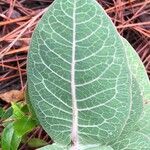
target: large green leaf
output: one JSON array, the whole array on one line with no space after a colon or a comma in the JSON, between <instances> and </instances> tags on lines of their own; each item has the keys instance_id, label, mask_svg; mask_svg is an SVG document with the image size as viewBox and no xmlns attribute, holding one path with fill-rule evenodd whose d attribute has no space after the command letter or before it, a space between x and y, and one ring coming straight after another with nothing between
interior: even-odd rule
<instances>
[{"instance_id":1,"label":"large green leaf","mask_svg":"<svg viewBox=\"0 0 150 150\"><path fill-rule=\"evenodd\" d=\"M146 70L141 60L140 59L140 58L136 52L126 39L122 38L124 45L127 55L127 57L129 64L130 69L132 73L136 79L141 89L144 102L145 101L150 101L150 84L148 76L146 72Z\"/></svg>"},{"instance_id":2,"label":"large green leaf","mask_svg":"<svg viewBox=\"0 0 150 150\"><path fill-rule=\"evenodd\" d=\"M139 120L140 117L142 113L143 107L143 103L141 93L139 86L139 85L133 76L132 81L132 102L130 114L127 121L125 126L122 132L120 137L118 138L119 140L123 139L128 136L128 134L132 132L135 128L136 125Z\"/></svg>"},{"instance_id":3,"label":"large green leaf","mask_svg":"<svg viewBox=\"0 0 150 150\"><path fill-rule=\"evenodd\" d=\"M138 83L139 84L134 86L139 86L141 90L141 92L135 93L136 91L134 87L132 88L135 96L133 100L134 104L135 105L133 105L136 111L142 110L138 107L142 107L142 105L137 96L138 96L140 93L144 102L143 112L141 117L139 119L138 114L139 113L134 113L137 119L136 118L136 122L134 119L134 124L138 126L138 130L135 126L132 126L131 130L136 130L136 129L143 133L148 135L150 138L150 102L149 104L150 96L150 83L145 69L143 64L138 55L126 39L122 38L125 48L127 56L127 59L129 63L130 72L131 71L134 77ZM138 120L138 124L137 122Z\"/></svg>"},{"instance_id":4,"label":"large green leaf","mask_svg":"<svg viewBox=\"0 0 150 150\"><path fill-rule=\"evenodd\" d=\"M147 96L148 99L150 90L149 91L150 85L150 81L149 83L148 77L145 70L143 65L138 55L128 42L124 39L123 40L126 52L130 70L133 76L133 79L136 78L136 82L133 84L132 85L132 99L133 101L132 106L133 108L131 112L132 112L126 126L125 127L123 133L118 139L115 143L115 145L113 142L112 147L116 150L142 150L149 150L150 148L150 107L149 103L147 104L142 105L141 101L138 100L142 99L137 97L141 96L144 101ZM141 107L144 106L142 116L141 113ZM141 90L141 92L135 88L135 86L140 88ZM138 81L138 85L137 83ZM134 113L133 111L134 109Z\"/></svg>"},{"instance_id":5,"label":"large green leaf","mask_svg":"<svg viewBox=\"0 0 150 150\"><path fill-rule=\"evenodd\" d=\"M56 147L60 144L63 148L72 144L75 149L82 149L81 145L85 146L86 150L88 144L93 145L98 144L103 145L117 143L117 146L123 148L124 139L130 139L134 141L133 137L129 134L137 123L142 112L142 102L141 89L145 96L144 91L149 89L140 87L147 82L147 79L140 82L140 78L147 76L141 72L144 71L143 65L137 72L134 66L136 62L141 65L138 57L133 53L133 49L120 37L111 21L102 8L102 7L97 4L95 0L56 0L49 8L48 12L43 16L34 33L32 38L28 60L28 90L31 104L40 123L47 132L58 145L49 146L53 149L60 149ZM139 78L138 76L139 72L143 74ZM131 62L133 66L129 66Z\"/></svg>"},{"instance_id":6,"label":"large green leaf","mask_svg":"<svg viewBox=\"0 0 150 150\"><path fill-rule=\"evenodd\" d=\"M138 129L137 130L142 133L146 135L150 138L150 103L146 104L144 106L144 111L138 123L137 124Z\"/></svg>"},{"instance_id":7,"label":"large green leaf","mask_svg":"<svg viewBox=\"0 0 150 150\"><path fill-rule=\"evenodd\" d=\"M140 59L138 55L132 47L127 40L122 37L121 37L125 50L128 64L130 71L130 72L132 75L132 83L131 94L132 92L131 101L131 109L129 117L127 121L124 129L123 130L121 137L118 138L121 139L125 137L123 136L128 136L128 132L129 134L133 129L134 131L135 126L137 123L138 122L143 110L143 97L148 94L148 90L150 87L149 81L147 79L147 75L144 67L143 64ZM138 68L135 67L138 65ZM139 68L141 69L138 69Z\"/></svg>"},{"instance_id":8,"label":"large green leaf","mask_svg":"<svg viewBox=\"0 0 150 150\"><path fill-rule=\"evenodd\" d=\"M114 150L150 150L150 137L149 137L146 135L140 132L133 132L126 138L125 138L118 142L113 145Z\"/></svg>"},{"instance_id":9,"label":"large green leaf","mask_svg":"<svg viewBox=\"0 0 150 150\"><path fill-rule=\"evenodd\" d=\"M113 150L111 147L107 146L93 145L87 145L85 146L80 146L80 148L78 149L83 150ZM41 148L37 150L70 150L70 148L66 146L64 146L54 143L53 145L49 145Z\"/></svg>"},{"instance_id":10,"label":"large green leaf","mask_svg":"<svg viewBox=\"0 0 150 150\"><path fill-rule=\"evenodd\" d=\"M54 144L52 145L48 145L38 149L39 150L63 150L61 149L66 150L70 150L66 147L68 146L63 146L58 144Z\"/></svg>"},{"instance_id":11,"label":"large green leaf","mask_svg":"<svg viewBox=\"0 0 150 150\"><path fill-rule=\"evenodd\" d=\"M33 119L34 118L36 121L38 125L39 123L39 122L36 115L32 105L30 101L28 90L28 88L26 88L25 95L25 100L27 104L29 111Z\"/></svg>"},{"instance_id":12,"label":"large green leaf","mask_svg":"<svg viewBox=\"0 0 150 150\"><path fill-rule=\"evenodd\" d=\"M50 7L48 11L44 16L33 34L28 61L28 89L31 102L41 124L48 133L56 142L68 145L71 141L76 142L76 140L81 143L99 143L104 144L113 140L119 136L123 129L130 113L131 97L131 78L122 42L114 26L102 8L93 0L74 0L69 1L63 0L56 0Z\"/></svg>"}]
</instances>

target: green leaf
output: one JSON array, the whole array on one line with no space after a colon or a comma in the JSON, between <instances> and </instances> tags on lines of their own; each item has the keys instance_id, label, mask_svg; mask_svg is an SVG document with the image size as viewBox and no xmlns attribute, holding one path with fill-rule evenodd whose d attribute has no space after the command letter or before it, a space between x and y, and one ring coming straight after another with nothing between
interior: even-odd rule
<instances>
[{"instance_id":1,"label":"green leaf","mask_svg":"<svg viewBox=\"0 0 150 150\"><path fill-rule=\"evenodd\" d=\"M128 42L127 40L122 37L121 37L123 42L126 53L126 55L128 63L129 68L132 75L132 85L131 89L132 93L131 99L131 109L129 117L126 123L126 125L121 136L123 138L129 134L133 129L134 131L135 126L137 123L138 122L143 110L143 94L146 94L148 90L148 84L150 85L148 80L147 79L147 75L144 67L138 55L132 47ZM143 93L143 90L145 90L145 93ZM138 68L135 67L138 65ZM140 68L139 70L137 69ZM143 77L144 79L141 78ZM147 84L144 84L145 83Z\"/></svg>"},{"instance_id":2,"label":"green leaf","mask_svg":"<svg viewBox=\"0 0 150 150\"><path fill-rule=\"evenodd\" d=\"M132 99L131 105L131 109L130 114L127 121L125 126L121 135L118 139L121 139L127 137L129 133L132 133L130 132L134 131L136 125L139 120L139 119L141 116L143 109L143 103L141 93L139 86L139 85L133 76L132 81L132 95L131 99Z\"/></svg>"},{"instance_id":3,"label":"green leaf","mask_svg":"<svg viewBox=\"0 0 150 150\"><path fill-rule=\"evenodd\" d=\"M13 113L13 117L17 119L20 119L25 116L24 112L21 110L22 106L20 104L16 103L12 103Z\"/></svg>"},{"instance_id":4,"label":"green leaf","mask_svg":"<svg viewBox=\"0 0 150 150\"><path fill-rule=\"evenodd\" d=\"M35 148L41 147L47 145L48 143L41 139L37 138L32 138L28 143L29 146Z\"/></svg>"},{"instance_id":5,"label":"green leaf","mask_svg":"<svg viewBox=\"0 0 150 150\"><path fill-rule=\"evenodd\" d=\"M3 109L3 108L0 107L0 118L2 118L2 117L5 112Z\"/></svg>"},{"instance_id":6,"label":"green leaf","mask_svg":"<svg viewBox=\"0 0 150 150\"><path fill-rule=\"evenodd\" d=\"M148 99L149 91L149 83L145 69L138 55L132 47L126 40L122 38L126 51L127 59L129 64L129 68L133 76L131 81L135 81L132 84L132 104L130 116L124 129L122 134L118 139L116 143L113 147L115 150L126 149L141 149L143 150L145 147L146 142L148 142L150 138L150 120L149 116L150 112L150 108L148 105L144 105L143 113L142 113L143 101L139 101L146 98L147 97ZM139 143L143 143L143 147L139 144ZM136 88L139 87L140 89ZM137 143L136 141L137 139Z\"/></svg>"},{"instance_id":7,"label":"green leaf","mask_svg":"<svg viewBox=\"0 0 150 150\"><path fill-rule=\"evenodd\" d=\"M126 138L114 144L113 147L115 150L149 150L150 148L150 137L149 137L146 135L142 133L138 132L134 132L132 133Z\"/></svg>"},{"instance_id":8,"label":"green leaf","mask_svg":"<svg viewBox=\"0 0 150 150\"><path fill-rule=\"evenodd\" d=\"M146 104L144 106L144 111L137 125L138 129L137 130L142 133L146 135L150 138L150 103Z\"/></svg>"},{"instance_id":9,"label":"green leaf","mask_svg":"<svg viewBox=\"0 0 150 150\"><path fill-rule=\"evenodd\" d=\"M129 63L130 71L131 71L133 75L136 79L139 85L141 90L141 95L143 100L150 100L150 83L144 66L138 55L126 39L122 38L123 40L127 55L127 59ZM149 102L148 104L144 104L144 110L142 115L139 121L138 117L139 119L138 115L137 118L139 122L136 122L134 123L140 125L138 126L143 133L144 130L144 134L149 134L150 136L150 117L149 119L150 111L150 107ZM139 100L139 98L137 98L138 94L139 96L140 92L134 94L136 97L134 99L134 100L136 103L136 104L140 103ZM138 105L138 106L134 104L133 106L134 106L136 110L140 110L140 108L138 108L142 106L142 104ZM134 92L135 92L135 88L133 87ZM138 85L134 85L137 86L139 86ZM133 127L134 129L134 126Z\"/></svg>"},{"instance_id":10,"label":"green leaf","mask_svg":"<svg viewBox=\"0 0 150 150\"><path fill-rule=\"evenodd\" d=\"M66 147L68 146L64 146L54 143L55 144L45 146L41 148L37 149L40 150L63 150L61 149L66 150L70 150Z\"/></svg>"},{"instance_id":11,"label":"green leaf","mask_svg":"<svg viewBox=\"0 0 150 150\"><path fill-rule=\"evenodd\" d=\"M28 105L26 104L22 106L21 111L26 114L27 114L31 113L29 111Z\"/></svg>"},{"instance_id":12,"label":"green leaf","mask_svg":"<svg viewBox=\"0 0 150 150\"><path fill-rule=\"evenodd\" d=\"M107 146L93 145L87 145L85 146L80 146L80 150L114 150L112 148L108 146L107 148ZM66 150L70 150L70 148L65 146L63 146L55 143L51 145L48 145L37 150L63 150L61 149Z\"/></svg>"},{"instance_id":13,"label":"green leaf","mask_svg":"<svg viewBox=\"0 0 150 150\"><path fill-rule=\"evenodd\" d=\"M36 119L36 121L39 125L39 122L34 110L32 105L30 101L28 90L28 88L26 88L25 95L25 101L27 102L28 108L31 114L32 118L34 118L35 121Z\"/></svg>"},{"instance_id":14,"label":"green leaf","mask_svg":"<svg viewBox=\"0 0 150 150\"><path fill-rule=\"evenodd\" d=\"M14 127L15 131L17 134L17 135L22 137L23 135L31 131L35 128L37 124L35 120L34 120L30 117L24 117L20 119L19 119L14 122Z\"/></svg>"},{"instance_id":15,"label":"green leaf","mask_svg":"<svg viewBox=\"0 0 150 150\"><path fill-rule=\"evenodd\" d=\"M137 55L129 44L120 37L110 19L99 4L94 0L55 0L43 17L34 32L31 43L27 66L28 72L28 91L27 95L33 109L41 125L57 144L50 145L50 149L68 149L68 145L72 149L88 149L88 146L96 145L95 150L102 148L102 145L112 145L120 150L125 147L124 143L128 143L130 150L130 141L134 142L134 138L131 133L138 136L139 141L148 140L141 135L141 140L139 134L146 134L135 132L134 129L137 125L142 112L142 98L147 99L149 86L146 73L142 64ZM143 88L141 84L145 84ZM143 97L141 96L142 91Z\"/></svg>"},{"instance_id":16,"label":"green leaf","mask_svg":"<svg viewBox=\"0 0 150 150\"><path fill-rule=\"evenodd\" d=\"M13 111L12 107L10 107L6 110L5 111L2 116L1 119L8 119L11 115L12 117Z\"/></svg>"},{"instance_id":17,"label":"green leaf","mask_svg":"<svg viewBox=\"0 0 150 150\"><path fill-rule=\"evenodd\" d=\"M146 70L141 60L140 59L140 58L136 52L126 39L122 38L126 51L130 69L140 86L142 92L143 98L144 101L148 101L149 100L150 102L150 84L148 76L146 72Z\"/></svg>"},{"instance_id":18,"label":"green leaf","mask_svg":"<svg viewBox=\"0 0 150 150\"><path fill-rule=\"evenodd\" d=\"M9 123L4 129L2 133L2 137L1 142L2 146L2 150L17 150L19 145L21 141L21 137L16 134L14 129L13 127L13 123Z\"/></svg>"}]
</instances>

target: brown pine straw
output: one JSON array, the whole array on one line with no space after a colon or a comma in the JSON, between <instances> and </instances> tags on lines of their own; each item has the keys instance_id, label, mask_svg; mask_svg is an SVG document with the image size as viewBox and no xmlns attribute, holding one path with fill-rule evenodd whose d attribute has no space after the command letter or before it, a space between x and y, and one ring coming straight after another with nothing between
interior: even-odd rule
<instances>
[{"instance_id":1,"label":"brown pine straw","mask_svg":"<svg viewBox=\"0 0 150 150\"><path fill-rule=\"evenodd\" d=\"M26 62L30 39L34 29L42 15L47 11L47 7L51 4L52 0L32 0L32 2L29 0L0 0L0 92L6 89L14 84L16 85L16 88L23 89L26 84ZM149 17L150 11L150 0L97 0L103 7L111 18L121 35L125 37L132 45L136 50L141 58L146 68L148 74L150 75L150 15ZM35 6L35 4L39 4Z\"/></svg>"},{"instance_id":2,"label":"brown pine straw","mask_svg":"<svg viewBox=\"0 0 150 150\"><path fill-rule=\"evenodd\" d=\"M6 53L11 49L9 48L13 48L12 47L18 40L25 32L29 27L31 27L34 22L42 15L43 15L43 13L47 11L47 8L43 9L45 10L41 10L43 11L41 12L35 16L30 20L29 21L26 27L22 29L18 36L5 48L0 52L0 59L2 59Z\"/></svg>"},{"instance_id":3,"label":"brown pine straw","mask_svg":"<svg viewBox=\"0 0 150 150\"><path fill-rule=\"evenodd\" d=\"M26 17L22 17L14 19L9 19L6 21L0 22L0 26L9 25L7 24L17 23L17 22L29 20L31 17L32 16L24 16Z\"/></svg>"}]
</instances>

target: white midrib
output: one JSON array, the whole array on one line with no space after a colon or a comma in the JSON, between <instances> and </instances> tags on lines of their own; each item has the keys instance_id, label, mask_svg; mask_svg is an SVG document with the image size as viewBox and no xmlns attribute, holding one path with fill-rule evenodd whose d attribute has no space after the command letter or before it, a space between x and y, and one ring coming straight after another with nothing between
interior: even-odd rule
<instances>
[{"instance_id":1,"label":"white midrib","mask_svg":"<svg viewBox=\"0 0 150 150\"><path fill-rule=\"evenodd\" d=\"M74 0L73 5L74 5L73 8L73 34L72 49L72 56L71 71L71 85L72 101L72 126L71 137L72 145L71 150L78 150L79 145L78 136L78 110L77 106L76 91L75 75L75 61L76 45L76 3L75 1L77 0Z\"/></svg>"}]
</instances>

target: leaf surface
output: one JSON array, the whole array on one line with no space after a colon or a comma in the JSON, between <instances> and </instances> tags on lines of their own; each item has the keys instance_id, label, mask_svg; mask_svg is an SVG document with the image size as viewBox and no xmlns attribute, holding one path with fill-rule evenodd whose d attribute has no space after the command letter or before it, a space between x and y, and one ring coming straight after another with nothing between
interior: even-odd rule
<instances>
[{"instance_id":1,"label":"leaf surface","mask_svg":"<svg viewBox=\"0 0 150 150\"><path fill-rule=\"evenodd\" d=\"M133 102L132 106L134 107L134 114L132 111L132 117L131 115L130 122L132 119L132 118L136 117L136 120L133 120L134 124L130 123L131 125L129 125L130 130L136 131L134 130L135 126L134 125L138 125L138 129L136 130L139 130L145 134L150 135L150 106L149 102L150 98L150 83L144 66L137 53L136 52L126 39L122 38L125 48L129 65L130 70L133 76L134 84L132 84L133 98ZM134 87L138 87L138 85L141 90L141 91ZM142 96L142 100L141 102L141 98L137 98ZM142 108L140 107L143 107L143 114L142 112ZM141 114L141 112L142 113L142 117ZM143 103L145 104L142 104ZM132 126L132 129L131 127Z\"/></svg>"},{"instance_id":2,"label":"leaf surface","mask_svg":"<svg viewBox=\"0 0 150 150\"><path fill-rule=\"evenodd\" d=\"M128 136L128 132L129 134L133 129L134 131L135 126L139 120L143 111L143 96L144 98L145 94L149 94L147 92L150 85L148 80L147 79L147 75L144 67L142 62L141 61L139 57L135 51L132 47L127 40L122 37L121 37L124 47L126 54L128 64L131 75L132 73L131 83L132 81L131 92L131 105L130 114L127 121L122 133L121 137L118 138L124 138L124 136ZM136 68L136 67L138 63L138 68ZM137 69L140 68L139 70ZM147 84L144 84L145 83Z\"/></svg>"},{"instance_id":3,"label":"leaf surface","mask_svg":"<svg viewBox=\"0 0 150 150\"><path fill-rule=\"evenodd\" d=\"M118 139L112 146L115 150L123 150L148 150L150 147L150 105L148 101L145 105L141 104L144 102L140 101L141 98L137 98L142 96L142 100L146 100L146 98L149 99L150 83L148 79L148 77L142 62L141 61L138 55L129 43L124 39L123 38L124 45L126 50L127 58L129 65L130 70L133 76L132 81L134 80L134 83L132 83L132 110L130 114L129 120L128 120L123 132L123 133ZM141 112L141 107L143 107L143 112L141 116ZM139 86L139 87L138 91L136 87L137 87ZM141 93L140 90L141 88Z\"/></svg>"},{"instance_id":4,"label":"leaf surface","mask_svg":"<svg viewBox=\"0 0 150 150\"><path fill-rule=\"evenodd\" d=\"M132 104L131 77L129 68L122 41L110 19L99 5L93 0L56 0L50 7L47 13L43 16L34 33L32 39L28 61L28 89L31 103L40 123L55 142L66 145L70 144L72 142L77 144L96 143L105 144L117 138L122 132L129 118Z\"/></svg>"},{"instance_id":5,"label":"leaf surface","mask_svg":"<svg viewBox=\"0 0 150 150\"><path fill-rule=\"evenodd\" d=\"M5 110L1 117L1 119L7 119L13 114L13 110L12 107L10 107L6 110Z\"/></svg>"},{"instance_id":6,"label":"leaf surface","mask_svg":"<svg viewBox=\"0 0 150 150\"><path fill-rule=\"evenodd\" d=\"M37 148L44 146L48 144L47 142L41 139L37 138L31 138L33 139L29 140L28 144L30 147Z\"/></svg>"},{"instance_id":7,"label":"leaf surface","mask_svg":"<svg viewBox=\"0 0 150 150\"><path fill-rule=\"evenodd\" d=\"M35 120L34 120L30 117L26 117L28 116L24 117L15 121L14 124L14 129L17 135L22 137L22 136L31 131L35 128L37 124Z\"/></svg>"},{"instance_id":8,"label":"leaf surface","mask_svg":"<svg viewBox=\"0 0 150 150\"><path fill-rule=\"evenodd\" d=\"M128 135L129 134L136 129L135 128L135 127L140 118L143 111L143 103L141 93L139 86L139 85L135 79L136 78L132 77L132 95L131 100L132 98L132 103L130 111L130 114L127 121L126 120L126 124L122 132L120 137L117 139L121 140L123 138L127 137Z\"/></svg>"},{"instance_id":9,"label":"leaf surface","mask_svg":"<svg viewBox=\"0 0 150 150\"><path fill-rule=\"evenodd\" d=\"M116 143L112 146L115 150L149 150L150 148L150 139L147 135L140 132L133 132L126 138L125 138L122 140Z\"/></svg>"},{"instance_id":10,"label":"leaf surface","mask_svg":"<svg viewBox=\"0 0 150 150\"><path fill-rule=\"evenodd\" d=\"M13 126L13 123L9 123L4 129L2 133L2 142L1 140L2 148L4 150L17 150L21 141L21 137L16 134Z\"/></svg>"},{"instance_id":11,"label":"leaf surface","mask_svg":"<svg viewBox=\"0 0 150 150\"><path fill-rule=\"evenodd\" d=\"M3 116L5 112L1 106L0 109L0 118L2 118L2 116Z\"/></svg>"},{"instance_id":12,"label":"leaf surface","mask_svg":"<svg viewBox=\"0 0 150 150\"><path fill-rule=\"evenodd\" d=\"M139 85L142 92L143 100L146 101L150 101L150 84L148 76L146 72L146 70L140 58L137 53L129 43L126 39L122 38L124 45L127 55L127 58L130 65L129 66L132 73L136 79Z\"/></svg>"},{"instance_id":13,"label":"leaf surface","mask_svg":"<svg viewBox=\"0 0 150 150\"><path fill-rule=\"evenodd\" d=\"M23 111L21 109L22 106L21 105L16 103L12 103L13 113L13 117L17 119L21 119L21 118L25 117L25 115Z\"/></svg>"},{"instance_id":14,"label":"leaf surface","mask_svg":"<svg viewBox=\"0 0 150 150\"><path fill-rule=\"evenodd\" d=\"M146 135L150 138L150 103L144 105L144 110L142 115L137 125L138 127L138 129L137 130L142 133Z\"/></svg>"},{"instance_id":15,"label":"leaf surface","mask_svg":"<svg viewBox=\"0 0 150 150\"><path fill-rule=\"evenodd\" d=\"M90 149L95 150L113 150L111 147L107 146L93 145L88 145L84 146L80 146L80 150L92 150ZM48 149L53 150L63 150L61 149L66 150L70 150L70 148L65 146L62 146L58 144L54 143L54 144L43 147L38 149L39 150L50 150Z\"/></svg>"},{"instance_id":16,"label":"leaf surface","mask_svg":"<svg viewBox=\"0 0 150 150\"><path fill-rule=\"evenodd\" d=\"M50 150L48 149L53 150L63 150L61 149L66 150L70 150L65 146L64 146L54 143L55 144L45 146L38 149L39 150Z\"/></svg>"}]
</instances>

